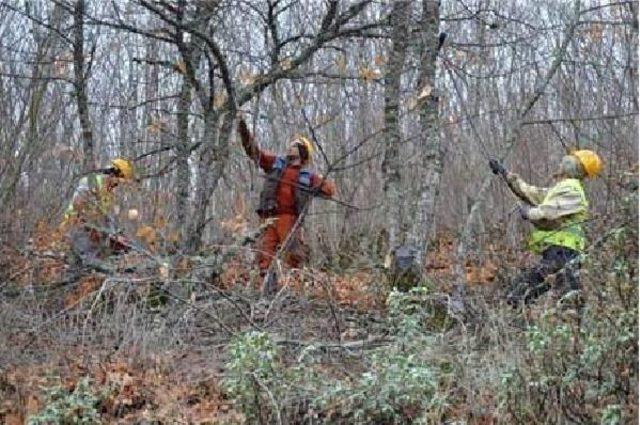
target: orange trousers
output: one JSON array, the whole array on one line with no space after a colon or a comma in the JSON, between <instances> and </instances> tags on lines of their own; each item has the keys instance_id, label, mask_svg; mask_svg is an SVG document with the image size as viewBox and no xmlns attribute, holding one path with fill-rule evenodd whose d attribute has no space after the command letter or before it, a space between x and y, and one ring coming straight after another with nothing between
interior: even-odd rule
<instances>
[{"instance_id":1,"label":"orange trousers","mask_svg":"<svg viewBox=\"0 0 640 425\"><path fill-rule=\"evenodd\" d=\"M298 218L296 215L286 214L280 214L276 216L264 220L274 220L265 228L258 245L258 264L262 276L268 269L275 255L282 244L286 241ZM297 268L306 260L306 253L302 238L301 228L299 227L289 239L287 248L284 253L284 257L285 263L290 267Z\"/></svg>"}]
</instances>

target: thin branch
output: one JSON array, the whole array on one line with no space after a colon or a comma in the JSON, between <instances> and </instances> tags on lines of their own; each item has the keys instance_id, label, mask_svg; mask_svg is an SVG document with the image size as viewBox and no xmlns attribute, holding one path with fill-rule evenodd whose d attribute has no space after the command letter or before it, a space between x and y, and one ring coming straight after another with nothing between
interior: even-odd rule
<instances>
[{"instance_id":1,"label":"thin branch","mask_svg":"<svg viewBox=\"0 0 640 425\"><path fill-rule=\"evenodd\" d=\"M545 124L567 122L581 122L598 121L613 120L622 118L633 117L638 117L638 111L633 112L611 115L607 115L591 117L579 117L557 118L539 119L523 121L521 125L525 126L530 125Z\"/></svg>"}]
</instances>

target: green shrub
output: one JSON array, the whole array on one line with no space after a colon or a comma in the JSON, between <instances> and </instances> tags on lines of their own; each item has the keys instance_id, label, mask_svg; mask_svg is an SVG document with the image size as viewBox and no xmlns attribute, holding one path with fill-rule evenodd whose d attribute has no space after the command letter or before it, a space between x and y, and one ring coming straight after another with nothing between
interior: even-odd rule
<instances>
[{"instance_id":1,"label":"green shrub","mask_svg":"<svg viewBox=\"0 0 640 425\"><path fill-rule=\"evenodd\" d=\"M504 373L501 385L499 410L506 412L512 422L527 423L543 418L550 423L587 423L618 424L636 420L634 404L628 401L637 399L638 377L638 357L637 334L638 325L637 286L637 270L635 266L637 249L635 232L630 232L626 229L616 229L598 255L589 257L583 266L586 301L584 308L578 311L567 310L561 306L548 308L543 315L528 326L524 335L525 353L521 358L515 359L513 368Z\"/></svg>"},{"instance_id":2,"label":"green shrub","mask_svg":"<svg viewBox=\"0 0 640 425\"><path fill-rule=\"evenodd\" d=\"M439 380L439 370L427 362L423 354L437 341L425 330L433 316L432 304L427 301L427 288L419 287L410 290L406 293L393 290L388 298L389 314L388 318L390 327L396 338L391 345L375 350L368 354L366 361L368 369L353 380L346 379L339 381L318 399L322 410L329 412L345 423L426 423L427 413L431 408L445 404L437 395Z\"/></svg>"},{"instance_id":3,"label":"green shrub","mask_svg":"<svg viewBox=\"0 0 640 425\"><path fill-rule=\"evenodd\" d=\"M29 417L27 421L28 425L48 425L52 424L61 425L98 424L102 423L99 411L99 406L104 398L91 389L91 381L87 378L81 379L71 393L60 385L54 386L45 390L46 395L45 404L42 410L36 415Z\"/></svg>"},{"instance_id":4,"label":"green shrub","mask_svg":"<svg viewBox=\"0 0 640 425\"><path fill-rule=\"evenodd\" d=\"M352 378L331 376L316 358L322 350L313 346L305 346L297 356L288 356L298 360L287 366L280 358L282 354L267 333L249 332L236 337L229 347L230 359L227 364L227 377L223 383L227 393L251 423L275 423L300 420L301 416L332 423L424 423L429 408L441 406L445 402L437 397L437 392L441 371L428 363L424 355L436 342L425 330L425 324L431 316L431 306L422 302L426 294L425 288L415 288L407 293L393 292L389 297L389 324L395 337L389 346L364 352L362 362L366 369Z\"/></svg>"},{"instance_id":5,"label":"green shrub","mask_svg":"<svg viewBox=\"0 0 640 425\"><path fill-rule=\"evenodd\" d=\"M441 402L434 397L437 387L437 375L431 367L423 362L414 354L407 355L397 352L390 354L382 350L371 356L370 370L361 374L354 382L347 380L337 382L334 388L322 395L318 400L319 408L345 423L405 423L409 421L420 424L420 418L432 405Z\"/></svg>"},{"instance_id":6,"label":"green shrub","mask_svg":"<svg viewBox=\"0 0 640 425\"><path fill-rule=\"evenodd\" d=\"M266 333L252 331L240 335L229 345L229 353L231 358L226 365L229 373L223 383L223 387L249 420L261 423L273 414L277 416L281 414L276 398L281 392L279 387L282 383L280 376L282 372L278 364L277 359L279 353L277 347Z\"/></svg>"}]
</instances>

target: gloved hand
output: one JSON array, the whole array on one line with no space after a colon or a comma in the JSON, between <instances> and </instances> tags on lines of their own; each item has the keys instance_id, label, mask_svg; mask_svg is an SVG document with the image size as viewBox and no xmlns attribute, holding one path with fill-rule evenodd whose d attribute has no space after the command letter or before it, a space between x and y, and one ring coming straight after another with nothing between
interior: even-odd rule
<instances>
[{"instance_id":1,"label":"gloved hand","mask_svg":"<svg viewBox=\"0 0 640 425\"><path fill-rule=\"evenodd\" d=\"M243 138L249 138L250 136L250 132L244 119L243 118L239 118L237 126L238 130L238 131Z\"/></svg>"},{"instance_id":2,"label":"gloved hand","mask_svg":"<svg viewBox=\"0 0 640 425\"><path fill-rule=\"evenodd\" d=\"M253 141L253 137L245 121L242 117L239 117L237 126L238 132L240 136L240 140L244 149L250 157L254 157L257 149L254 145Z\"/></svg>"},{"instance_id":3,"label":"gloved hand","mask_svg":"<svg viewBox=\"0 0 640 425\"><path fill-rule=\"evenodd\" d=\"M489 165L493 173L497 175L502 175L500 176L506 177L507 171L505 167L497 160L496 159L492 159L489 161Z\"/></svg>"},{"instance_id":4,"label":"gloved hand","mask_svg":"<svg viewBox=\"0 0 640 425\"><path fill-rule=\"evenodd\" d=\"M527 206L522 205L518 207L518 212L520 216L523 220L529 220L529 209L531 209Z\"/></svg>"}]
</instances>

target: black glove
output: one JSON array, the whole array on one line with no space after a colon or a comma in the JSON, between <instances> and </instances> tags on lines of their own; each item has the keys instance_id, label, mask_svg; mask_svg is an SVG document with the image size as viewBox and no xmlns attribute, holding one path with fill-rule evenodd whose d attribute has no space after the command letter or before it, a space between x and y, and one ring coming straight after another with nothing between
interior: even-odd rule
<instances>
[{"instance_id":1,"label":"black glove","mask_svg":"<svg viewBox=\"0 0 640 425\"><path fill-rule=\"evenodd\" d=\"M243 138L249 138L250 136L250 132L244 119L240 118L238 121L237 127L238 131Z\"/></svg>"},{"instance_id":2,"label":"black glove","mask_svg":"<svg viewBox=\"0 0 640 425\"><path fill-rule=\"evenodd\" d=\"M525 206L519 206L518 209L519 214L522 219L525 220L529 220L529 214L528 216L529 208L530 207Z\"/></svg>"},{"instance_id":3,"label":"black glove","mask_svg":"<svg viewBox=\"0 0 640 425\"><path fill-rule=\"evenodd\" d=\"M498 161L494 159L489 160L489 165L493 173L497 175L502 175L500 176L506 177L507 171L505 167Z\"/></svg>"}]
</instances>

